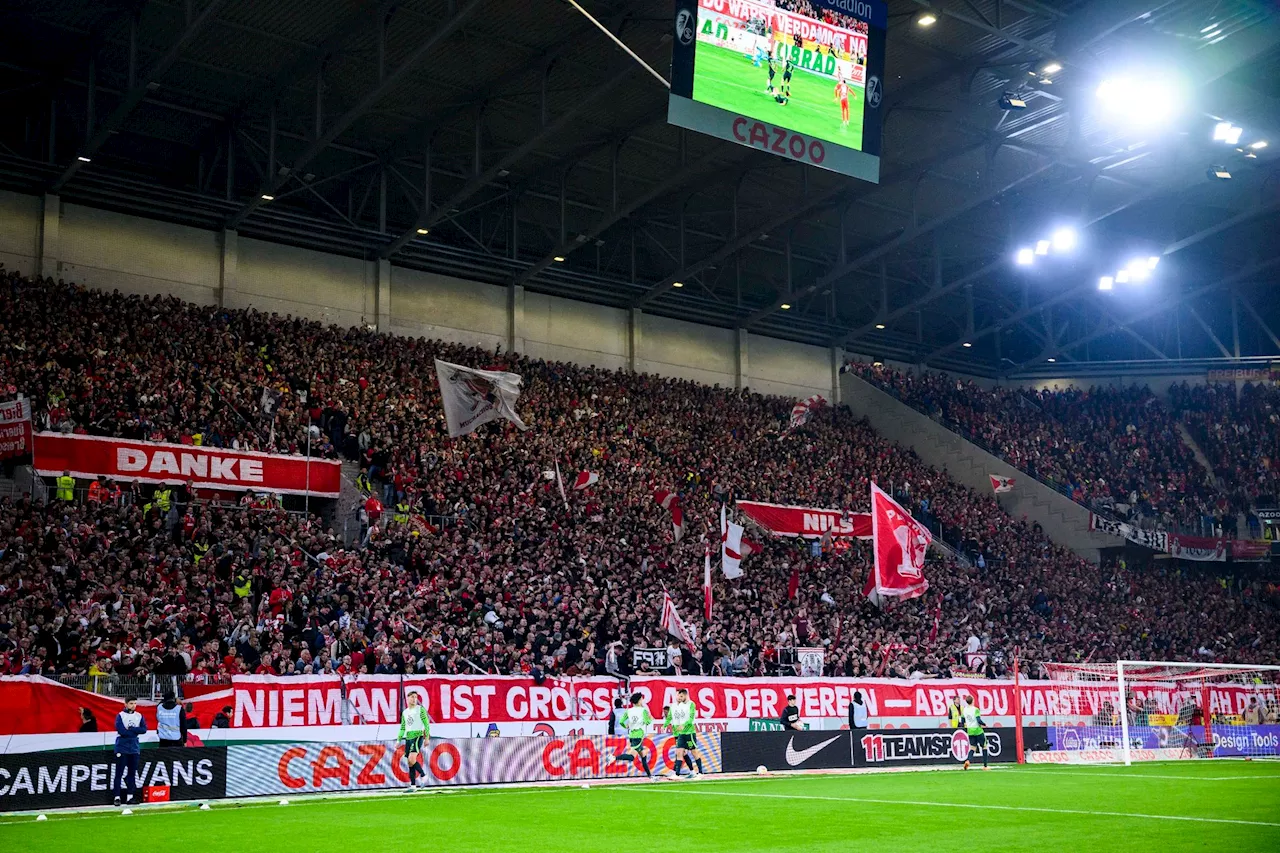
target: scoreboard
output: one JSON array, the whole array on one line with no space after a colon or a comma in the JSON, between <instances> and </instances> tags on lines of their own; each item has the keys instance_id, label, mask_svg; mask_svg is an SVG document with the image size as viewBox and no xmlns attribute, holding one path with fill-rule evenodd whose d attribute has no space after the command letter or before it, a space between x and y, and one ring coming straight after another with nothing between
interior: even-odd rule
<instances>
[{"instance_id":1,"label":"scoreboard","mask_svg":"<svg viewBox=\"0 0 1280 853\"><path fill-rule=\"evenodd\" d=\"M887 6L879 0L676 0L671 92L668 117L669 123L871 182L879 182Z\"/></svg>"}]
</instances>

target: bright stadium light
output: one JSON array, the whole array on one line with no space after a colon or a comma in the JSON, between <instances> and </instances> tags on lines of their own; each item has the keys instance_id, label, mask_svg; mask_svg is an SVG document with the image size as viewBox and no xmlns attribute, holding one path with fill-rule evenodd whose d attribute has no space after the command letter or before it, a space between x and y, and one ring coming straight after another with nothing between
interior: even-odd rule
<instances>
[{"instance_id":1,"label":"bright stadium light","mask_svg":"<svg viewBox=\"0 0 1280 853\"><path fill-rule=\"evenodd\" d=\"M1159 264L1161 260L1159 256L1151 256L1147 258L1146 263L1148 270L1155 270Z\"/></svg>"},{"instance_id":2,"label":"bright stadium light","mask_svg":"<svg viewBox=\"0 0 1280 853\"><path fill-rule=\"evenodd\" d=\"M1035 255L1043 256L1048 254L1051 246L1051 241L1047 240L1041 240L1036 243L1035 250Z\"/></svg>"},{"instance_id":3,"label":"bright stadium light","mask_svg":"<svg viewBox=\"0 0 1280 853\"><path fill-rule=\"evenodd\" d=\"M1035 253L1033 249L1028 247L1023 247L1018 250L1015 256L1015 260L1018 265L1027 266L1031 265L1034 261Z\"/></svg>"},{"instance_id":4,"label":"bright stadium light","mask_svg":"<svg viewBox=\"0 0 1280 853\"><path fill-rule=\"evenodd\" d=\"M1139 282L1144 281L1149 277L1150 271L1147 259L1138 258L1130 261L1126 266L1126 271L1133 282Z\"/></svg>"},{"instance_id":5,"label":"bright stadium light","mask_svg":"<svg viewBox=\"0 0 1280 853\"><path fill-rule=\"evenodd\" d=\"M966 341L961 345L965 348L970 348L974 345L970 342Z\"/></svg>"},{"instance_id":6,"label":"bright stadium light","mask_svg":"<svg viewBox=\"0 0 1280 853\"><path fill-rule=\"evenodd\" d=\"M1116 119L1125 121L1136 126L1156 126L1169 121L1181 110L1183 98L1182 87L1176 79L1164 74L1150 73L1142 77L1121 76L1105 79L1096 91L1097 98L1104 111Z\"/></svg>"},{"instance_id":7,"label":"bright stadium light","mask_svg":"<svg viewBox=\"0 0 1280 853\"><path fill-rule=\"evenodd\" d=\"M1059 62L1051 61L1041 68L1041 73L1045 75L1050 75L1055 74L1061 71L1063 67Z\"/></svg>"},{"instance_id":8,"label":"bright stadium light","mask_svg":"<svg viewBox=\"0 0 1280 853\"><path fill-rule=\"evenodd\" d=\"M425 236L429 234L429 229L425 228L417 228L415 232L419 235Z\"/></svg>"},{"instance_id":9,"label":"bright stadium light","mask_svg":"<svg viewBox=\"0 0 1280 853\"><path fill-rule=\"evenodd\" d=\"M1122 284L1128 283L1130 280L1130 275L1128 269L1122 269L1117 272L1114 278L1114 282Z\"/></svg>"},{"instance_id":10,"label":"bright stadium light","mask_svg":"<svg viewBox=\"0 0 1280 853\"><path fill-rule=\"evenodd\" d=\"M1072 250L1076 247L1078 240L1077 232L1073 228L1065 227L1055 230L1051 236L1052 247L1055 251L1062 252L1067 252Z\"/></svg>"},{"instance_id":11,"label":"bright stadium light","mask_svg":"<svg viewBox=\"0 0 1280 853\"><path fill-rule=\"evenodd\" d=\"M683 288L684 285L683 282L678 281L674 281L673 283L672 281L672 287L677 288Z\"/></svg>"},{"instance_id":12,"label":"bright stadium light","mask_svg":"<svg viewBox=\"0 0 1280 853\"><path fill-rule=\"evenodd\" d=\"M1113 277L1109 276L1104 276L1099 279L1098 288L1101 291L1110 291L1113 289L1115 281Z\"/></svg>"},{"instance_id":13,"label":"bright stadium light","mask_svg":"<svg viewBox=\"0 0 1280 853\"><path fill-rule=\"evenodd\" d=\"M1213 140L1223 142L1228 145L1237 145L1243 132L1242 128L1234 125L1229 122L1224 121L1216 124L1213 133Z\"/></svg>"},{"instance_id":14,"label":"bright stadium light","mask_svg":"<svg viewBox=\"0 0 1280 853\"><path fill-rule=\"evenodd\" d=\"M877 330L883 330L887 327L882 323L878 323L874 325Z\"/></svg>"},{"instance_id":15,"label":"bright stadium light","mask_svg":"<svg viewBox=\"0 0 1280 853\"><path fill-rule=\"evenodd\" d=\"M929 28L937 22L937 16L929 12L924 12L917 17L916 20L917 25L923 28Z\"/></svg>"},{"instance_id":16,"label":"bright stadium light","mask_svg":"<svg viewBox=\"0 0 1280 853\"><path fill-rule=\"evenodd\" d=\"M1052 357L1047 358L1048 363L1056 363L1056 358Z\"/></svg>"},{"instance_id":17,"label":"bright stadium light","mask_svg":"<svg viewBox=\"0 0 1280 853\"><path fill-rule=\"evenodd\" d=\"M1266 148L1268 144L1266 140L1259 140L1249 145L1249 148L1256 150L1260 150Z\"/></svg>"},{"instance_id":18,"label":"bright stadium light","mask_svg":"<svg viewBox=\"0 0 1280 853\"><path fill-rule=\"evenodd\" d=\"M782 303L780 306L781 310L790 310L791 306L789 303Z\"/></svg>"}]
</instances>

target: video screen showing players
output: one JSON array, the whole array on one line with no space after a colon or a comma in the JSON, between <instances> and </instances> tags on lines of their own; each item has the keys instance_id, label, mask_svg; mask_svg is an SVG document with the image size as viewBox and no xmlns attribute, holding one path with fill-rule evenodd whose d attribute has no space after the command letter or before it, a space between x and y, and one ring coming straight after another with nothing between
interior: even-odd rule
<instances>
[{"instance_id":1,"label":"video screen showing players","mask_svg":"<svg viewBox=\"0 0 1280 853\"><path fill-rule=\"evenodd\" d=\"M805 0L701 2L698 7L697 52L692 94L694 100L743 115L783 125L802 134L862 151L869 26L866 22Z\"/></svg>"}]
</instances>

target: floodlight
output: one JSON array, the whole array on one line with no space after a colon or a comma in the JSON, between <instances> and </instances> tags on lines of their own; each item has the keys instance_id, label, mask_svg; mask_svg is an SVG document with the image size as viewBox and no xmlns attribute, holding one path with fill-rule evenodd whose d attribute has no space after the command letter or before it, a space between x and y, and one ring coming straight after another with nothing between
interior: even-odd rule
<instances>
[{"instance_id":1,"label":"floodlight","mask_svg":"<svg viewBox=\"0 0 1280 853\"><path fill-rule=\"evenodd\" d=\"M1130 275L1128 269L1122 269L1117 272L1113 280L1117 283L1124 284L1130 282Z\"/></svg>"},{"instance_id":2,"label":"floodlight","mask_svg":"<svg viewBox=\"0 0 1280 853\"><path fill-rule=\"evenodd\" d=\"M1146 263L1148 270L1155 270L1160 262L1161 258L1158 256L1152 256L1147 259Z\"/></svg>"},{"instance_id":3,"label":"floodlight","mask_svg":"<svg viewBox=\"0 0 1280 853\"><path fill-rule=\"evenodd\" d=\"M673 283L672 281L672 287L677 288L681 288L684 286L683 282L678 281L674 281Z\"/></svg>"},{"instance_id":4,"label":"floodlight","mask_svg":"<svg viewBox=\"0 0 1280 853\"><path fill-rule=\"evenodd\" d=\"M961 345L965 348L970 348L972 347L972 343L966 341Z\"/></svg>"},{"instance_id":5,"label":"floodlight","mask_svg":"<svg viewBox=\"0 0 1280 853\"><path fill-rule=\"evenodd\" d=\"M1223 166L1212 166L1207 173L1208 177L1212 180L1219 180L1223 181L1230 180L1232 177L1231 173Z\"/></svg>"},{"instance_id":6,"label":"floodlight","mask_svg":"<svg viewBox=\"0 0 1280 853\"><path fill-rule=\"evenodd\" d=\"M429 235L430 232L428 228L416 228L416 234L424 236Z\"/></svg>"},{"instance_id":7,"label":"floodlight","mask_svg":"<svg viewBox=\"0 0 1280 853\"><path fill-rule=\"evenodd\" d=\"M1048 240L1041 240L1036 243L1035 250L1035 254L1040 256L1047 255L1051 246L1051 242Z\"/></svg>"},{"instance_id":8,"label":"floodlight","mask_svg":"<svg viewBox=\"0 0 1280 853\"><path fill-rule=\"evenodd\" d=\"M878 323L874 325L877 330L883 330L887 327L882 323Z\"/></svg>"},{"instance_id":9,"label":"floodlight","mask_svg":"<svg viewBox=\"0 0 1280 853\"><path fill-rule=\"evenodd\" d=\"M1147 259L1138 258L1132 260L1127 264L1126 269L1131 280L1135 282L1140 282L1146 280L1150 274L1150 270Z\"/></svg>"},{"instance_id":10,"label":"floodlight","mask_svg":"<svg viewBox=\"0 0 1280 853\"><path fill-rule=\"evenodd\" d=\"M1179 81L1164 74L1150 73L1141 78L1123 76L1106 79L1095 92L1103 109L1117 119L1122 119L1132 124L1142 126L1156 125L1166 122L1179 112L1183 98L1182 88Z\"/></svg>"},{"instance_id":11,"label":"floodlight","mask_svg":"<svg viewBox=\"0 0 1280 853\"><path fill-rule=\"evenodd\" d=\"M1034 261L1035 252L1032 248L1024 247L1018 250L1015 257L1016 263L1023 266L1031 265Z\"/></svg>"},{"instance_id":12,"label":"floodlight","mask_svg":"<svg viewBox=\"0 0 1280 853\"><path fill-rule=\"evenodd\" d=\"M557 255L553 257L553 261L557 263L562 263L566 261L564 256Z\"/></svg>"},{"instance_id":13,"label":"floodlight","mask_svg":"<svg viewBox=\"0 0 1280 853\"><path fill-rule=\"evenodd\" d=\"M924 28L930 27L937 22L937 16L929 12L924 12L917 17L916 20L917 25Z\"/></svg>"},{"instance_id":14,"label":"floodlight","mask_svg":"<svg viewBox=\"0 0 1280 853\"><path fill-rule=\"evenodd\" d=\"M780 308L783 310L790 310L791 306L789 303L781 303Z\"/></svg>"},{"instance_id":15,"label":"floodlight","mask_svg":"<svg viewBox=\"0 0 1280 853\"><path fill-rule=\"evenodd\" d=\"M1070 251L1076 247L1078 239L1076 231L1073 228L1066 227L1055 230L1051 237L1052 246L1055 251L1062 252Z\"/></svg>"},{"instance_id":16,"label":"floodlight","mask_svg":"<svg viewBox=\"0 0 1280 853\"><path fill-rule=\"evenodd\" d=\"M1230 145L1236 145L1239 141L1243 131L1242 128L1233 125L1229 122L1224 121L1215 125L1213 136L1213 141L1220 141Z\"/></svg>"},{"instance_id":17,"label":"floodlight","mask_svg":"<svg viewBox=\"0 0 1280 853\"><path fill-rule=\"evenodd\" d=\"M1256 150L1260 150L1266 148L1268 144L1266 140L1259 140L1249 145L1249 148Z\"/></svg>"},{"instance_id":18,"label":"floodlight","mask_svg":"<svg viewBox=\"0 0 1280 853\"><path fill-rule=\"evenodd\" d=\"M1027 109L1027 102L1016 94L1011 92L1004 92L997 103L1003 110L1010 111L1019 111Z\"/></svg>"},{"instance_id":19,"label":"floodlight","mask_svg":"<svg viewBox=\"0 0 1280 853\"><path fill-rule=\"evenodd\" d=\"M77 160L81 162L87 163L91 162L91 158L87 156L83 155L78 155Z\"/></svg>"},{"instance_id":20,"label":"floodlight","mask_svg":"<svg viewBox=\"0 0 1280 853\"><path fill-rule=\"evenodd\" d=\"M274 200L274 195L264 193L259 197L265 201L270 201Z\"/></svg>"},{"instance_id":21,"label":"floodlight","mask_svg":"<svg viewBox=\"0 0 1280 853\"><path fill-rule=\"evenodd\" d=\"M1050 75L1055 74L1061 71L1063 66L1059 62L1051 61L1041 68L1041 73L1045 75Z\"/></svg>"},{"instance_id":22,"label":"floodlight","mask_svg":"<svg viewBox=\"0 0 1280 853\"><path fill-rule=\"evenodd\" d=\"M1112 291L1114 284L1114 278L1110 276L1104 276L1099 279L1098 289L1101 291Z\"/></svg>"}]
</instances>

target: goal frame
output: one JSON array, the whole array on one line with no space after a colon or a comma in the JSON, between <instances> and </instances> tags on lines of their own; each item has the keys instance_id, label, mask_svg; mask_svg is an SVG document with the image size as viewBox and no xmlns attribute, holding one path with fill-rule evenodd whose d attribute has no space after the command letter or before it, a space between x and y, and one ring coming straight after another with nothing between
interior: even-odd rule
<instances>
[{"instance_id":1,"label":"goal frame","mask_svg":"<svg viewBox=\"0 0 1280 853\"><path fill-rule=\"evenodd\" d=\"M1235 664L1201 663L1186 661L1150 661L1121 659L1116 661L1117 679L1117 707L1121 725L1123 762L1124 766L1132 766L1125 667L1167 667L1184 666L1201 670L1219 670L1225 672L1271 672L1280 673L1280 665L1258 664ZM1204 707L1203 712L1206 743L1212 743L1212 722L1208 707Z\"/></svg>"}]
</instances>

